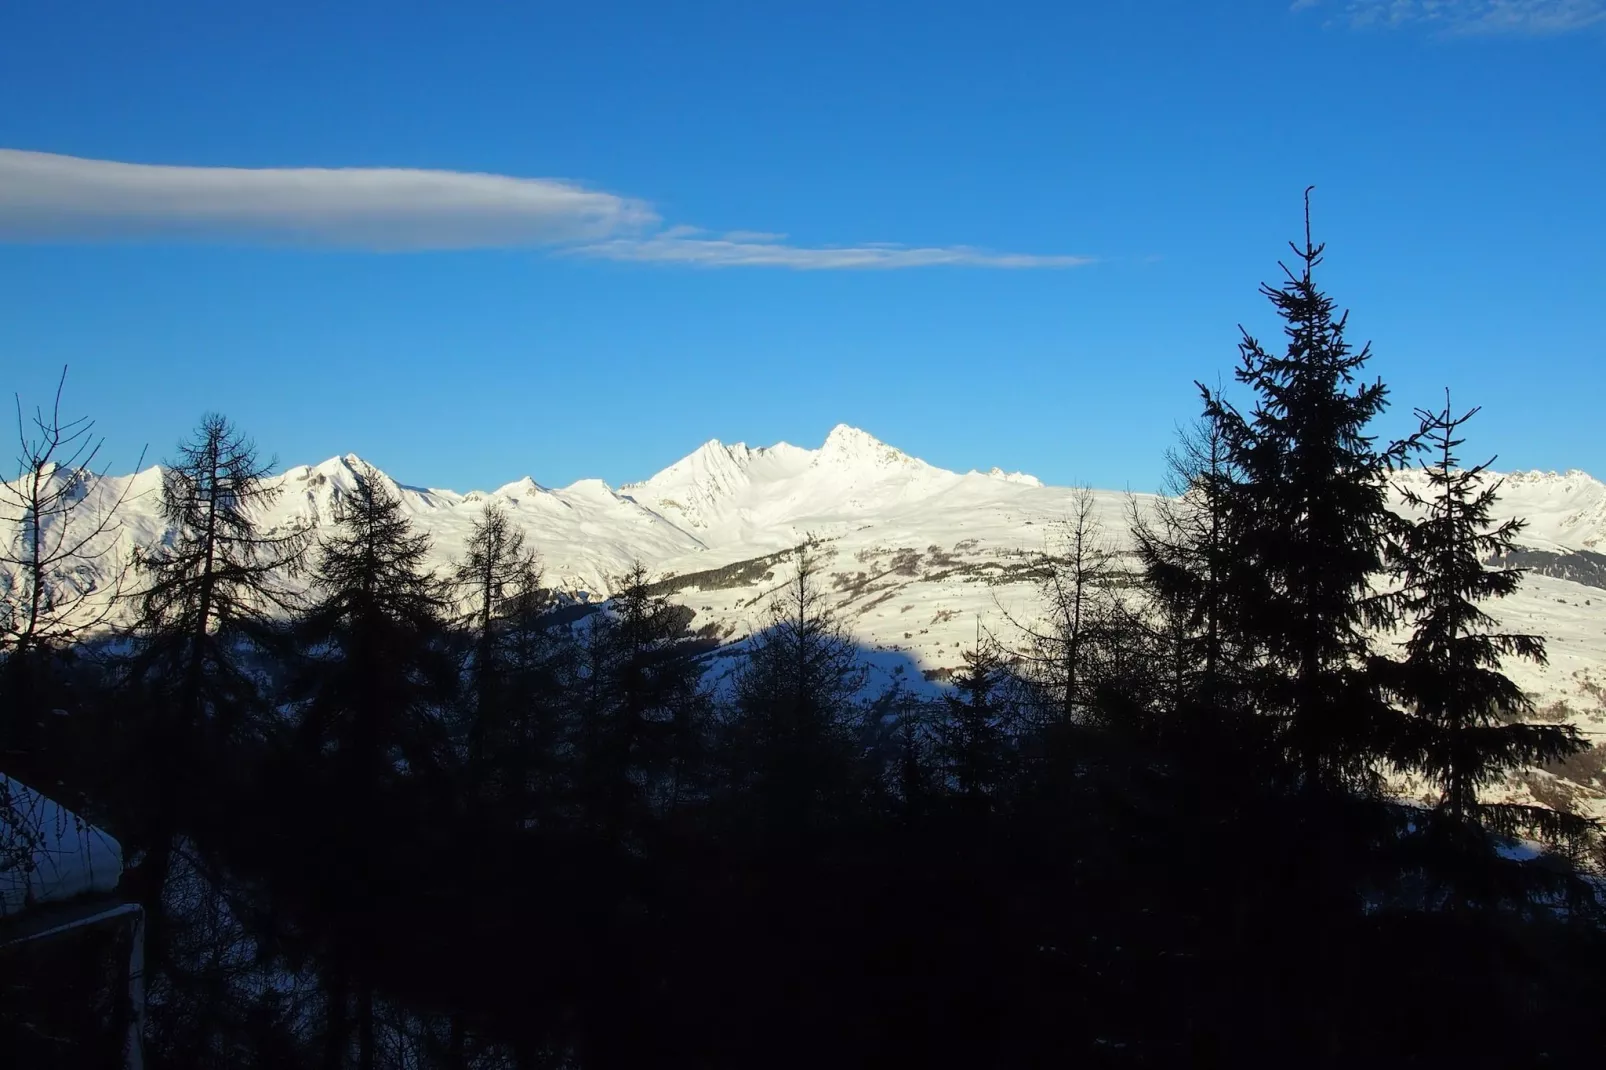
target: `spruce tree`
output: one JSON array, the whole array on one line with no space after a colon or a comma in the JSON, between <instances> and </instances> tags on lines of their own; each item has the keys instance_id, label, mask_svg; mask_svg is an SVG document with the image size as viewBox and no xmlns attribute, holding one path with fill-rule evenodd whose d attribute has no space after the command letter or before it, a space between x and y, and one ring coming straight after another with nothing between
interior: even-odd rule
<instances>
[{"instance_id":1,"label":"spruce tree","mask_svg":"<svg viewBox=\"0 0 1606 1070\"><path fill-rule=\"evenodd\" d=\"M654 592L644 565L637 561L614 585L616 592L603 611L590 617L581 638L581 672L573 745L582 804L593 826L610 838L625 835L649 815L677 806L687 791L709 700L701 685L703 670L700 645L689 631L690 612Z\"/></svg>"},{"instance_id":2,"label":"spruce tree","mask_svg":"<svg viewBox=\"0 0 1606 1070\"><path fill-rule=\"evenodd\" d=\"M501 720L494 720L487 731L486 747L497 777L506 785L514 814L522 825L537 827L547 823L567 791L567 766L562 753L582 667L579 644L552 591L544 587L538 574L525 580L507 610L498 645L507 676L500 692Z\"/></svg>"},{"instance_id":3,"label":"spruce tree","mask_svg":"<svg viewBox=\"0 0 1606 1070\"><path fill-rule=\"evenodd\" d=\"M819 584L821 545L811 537L795 549L793 576L772 596L766 626L753 635L735 679L730 778L756 793L765 822L780 836L800 833L825 817L852 779L853 743L861 713L859 695L867 676L853 645L830 612Z\"/></svg>"},{"instance_id":4,"label":"spruce tree","mask_svg":"<svg viewBox=\"0 0 1606 1070\"><path fill-rule=\"evenodd\" d=\"M952 679L953 690L944 696L945 716L938 750L944 769L957 796L972 812L985 812L1006 778L1010 751L1010 712L1004 691L1008 669L999 647L978 633L976 645L962 653L963 666Z\"/></svg>"},{"instance_id":5,"label":"spruce tree","mask_svg":"<svg viewBox=\"0 0 1606 1070\"><path fill-rule=\"evenodd\" d=\"M1482 800L1480 791L1522 768L1561 760L1588 747L1574 725L1527 723L1533 703L1502 670L1505 657L1545 664L1545 643L1539 635L1504 632L1480 604L1507 597L1520 587L1523 569L1491 567L1485 563L1510 553L1527 522L1515 518L1496 523L1492 517L1502 482L1485 477L1491 460L1469 468L1459 468L1460 430L1480 409L1454 415L1447 392L1445 407L1437 411L1417 410L1423 440L1432 451L1425 493L1403 484L1400 496L1421 516L1401 529L1389 546L1389 565L1399 584L1399 607L1412 628L1403 661L1392 666L1392 689L1410 708L1409 731L1397 753L1402 763L1428 776L1441 790L1439 809L1456 823L1474 823L1505 835L1528 829L1554 841L1569 833L1585 833L1587 823L1545 808Z\"/></svg>"},{"instance_id":6,"label":"spruce tree","mask_svg":"<svg viewBox=\"0 0 1606 1070\"><path fill-rule=\"evenodd\" d=\"M1259 288L1282 321L1285 346L1275 353L1242 328L1236 379L1253 403L1246 408L1198 383L1210 436L1219 436L1219 461L1207 500L1225 535L1218 621L1232 674L1217 679L1228 687L1230 703L1212 702L1207 715L1225 710L1233 727L1220 774L1183 755L1181 784L1210 802L1200 815L1223 819L1202 829L1211 837L1233 827L1278 846L1276 863L1257 874L1251 865L1218 866L1218 851L1201 870L1213 893L1200 897L1227 939L1216 952L1225 967L1224 991L1235 1002L1256 989L1266 968L1287 962L1286 951L1265 934L1298 931L1305 947L1293 982L1309 990L1309 1006L1287 1017L1284 1028L1312 1050L1338 1050L1338 1021L1317 1010L1323 991L1342 991L1346 983L1317 964L1342 960L1346 941L1365 930L1361 909L1378 869L1377 846L1393 835L1392 813L1375 801L1383 764L1401 736L1403 717L1383 691L1373 663L1373 636L1395 624L1395 606L1378 591L1387 537L1396 522L1388 507L1388 474L1410 448L1409 442L1380 445L1371 429L1389 399L1381 379L1363 380L1371 345L1353 349L1347 338L1348 319L1315 281L1325 247L1312 241L1307 188L1304 242L1289 245L1298 260L1281 285Z\"/></svg>"},{"instance_id":7,"label":"spruce tree","mask_svg":"<svg viewBox=\"0 0 1606 1070\"><path fill-rule=\"evenodd\" d=\"M454 684L442 642L448 605L441 582L424 567L431 547L427 533L414 533L397 494L380 473L366 464L358 473L350 492L337 500L334 530L322 538L312 573L312 602L297 627L309 669L302 686L306 694L299 726L305 747L332 755L344 778L363 791L396 775L398 758L417 771L439 763L441 703Z\"/></svg>"},{"instance_id":8,"label":"spruce tree","mask_svg":"<svg viewBox=\"0 0 1606 1070\"><path fill-rule=\"evenodd\" d=\"M296 775L304 787L297 799L295 841L312 866L289 859L280 877L303 927L322 948L326 1012L323 1033L326 1066L344 1065L355 1028L359 1066L373 1067L376 1057L375 965L397 930L407 929L403 881L414 865L405 847L403 818L433 800L433 813L450 809L440 791L432 791L448 759L444 714L454 697L456 672L443 642L447 604L439 581L423 567L430 548L427 535L413 532L397 494L378 471L364 465L350 490L337 501L334 531L322 540L313 572L313 603L298 626L306 668L299 684Z\"/></svg>"},{"instance_id":9,"label":"spruce tree","mask_svg":"<svg viewBox=\"0 0 1606 1070\"><path fill-rule=\"evenodd\" d=\"M1231 568L1222 617L1232 639L1258 661L1257 703L1273 720L1306 788L1361 782L1371 776L1374 761L1387 751L1395 725L1368 672L1369 632L1393 624L1389 604L1374 596L1373 579L1383 568L1383 545L1390 523L1387 501L1387 472L1405 450L1399 443L1380 450L1367 428L1387 404L1384 383L1356 381L1371 355L1369 345L1355 352L1345 338L1347 315L1334 317L1334 303L1314 282L1324 248L1310 241L1308 189L1304 246L1290 245L1301 263L1280 288L1260 288L1283 320L1287 347L1275 355L1244 331L1235 378L1254 393L1254 408L1247 414L1200 383L1207 418L1221 437L1228 476L1213 482L1231 539Z\"/></svg>"}]
</instances>

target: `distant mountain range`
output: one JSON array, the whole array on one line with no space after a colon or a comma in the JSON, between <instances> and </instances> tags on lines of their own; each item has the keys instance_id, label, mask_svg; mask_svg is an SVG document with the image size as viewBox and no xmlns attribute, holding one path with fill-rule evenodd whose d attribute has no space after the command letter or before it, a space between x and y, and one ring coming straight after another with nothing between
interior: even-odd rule
<instances>
[{"instance_id":1,"label":"distant mountain range","mask_svg":"<svg viewBox=\"0 0 1606 1070\"><path fill-rule=\"evenodd\" d=\"M638 559L646 565L660 589L695 612L694 624L736 641L762 621L765 598L784 574L783 553L810 533L825 541L825 585L838 616L872 656L884 654L886 672L909 667L913 686L933 687L982 627L1007 633L1007 618L1031 618L1036 596L1025 574L1033 554L1053 547L1057 524L1071 509L1075 491L997 469L957 473L932 466L853 427L839 424L816 450L780 443L762 448L711 441L646 480L616 488L594 478L553 489L527 477L486 492L409 487L382 473L418 527L430 534L438 567L461 556L476 518L490 501L502 505L541 556L547 583L590 599L606 597L612 580ZM1606 485L1581 471L1512 473L1502 476L1501 514L1527 518L1516 563L1535 568L1520 592L1495 611L1512 626L1548 638L1552 660L1546 667L1511 665L1512 675L1545 707L1574 718L1592 733L1606 733ZM79 491L91 511L128 492L112 553L82 567L77 582L92 586L135 545L153 545L167 534L159 509L161 470L154 467L129 476L82 479ZM362 462L353 454L287 470L270 481L282 492L260 520L269 529L310 522L316 530L332 522L337 502L354 488ZM1128 511L1152 505L1154 496L1094 491L1096 513L1114 549L1125 547ZM1425 490L1423 473L1407 471L1396 482ZM18 526L0 516L0 539L15 540Z\"/></svg>"}]
</instances>

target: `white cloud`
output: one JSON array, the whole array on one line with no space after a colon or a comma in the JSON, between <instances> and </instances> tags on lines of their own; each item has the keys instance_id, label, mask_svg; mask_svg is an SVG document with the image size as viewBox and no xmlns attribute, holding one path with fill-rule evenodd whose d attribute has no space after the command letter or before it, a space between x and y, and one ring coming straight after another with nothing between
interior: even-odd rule
<instances>
[{"instance_id":1,"label":"white cloud","mask_svg":"<svg viewBox=\"0 0 1606 1070\"><path fill-rule=\"evenodd\" d=\"M1346 0L1341 20L1356 28L1417 25L1461 35L1517 34L1544 35L1569 33L1594 27L1606 29L1606 0ZM1317 6L1321 0L1294 0L1290 10L1298 11Z\"/></svg>"},{"instance_id":2,"label":"white cloud","mask_svg":"<svg viewBox=\"0 0 1606 1070\"><path fill-rule=\"evenodd\" d=\"M134 238L213 238L394 250L503 247L600 238L658 222L645 203L554 180L447 171L380 168L229 168L134 164L0 148L0 239L112 240Z\"/></svg>"},{"instance_id":3,"label":"white cloud","mask_svg":"<svg viewBox=\"0 0 1606 1070\"><path fill-rule=\"evenodd\" d=\"M780 267L798 270L893 269L947 265L1014 269L1076 267L1094 262L1094 258L1082 256L999 253L962 246L914 248L878 242L846 247L804 247L766 240L767 235L733 232L718 238L684 237L667 233L645 238L621 238L581 245L568 250L574 255L621 261L687 264L708 267Z\"/></svg>"},{"instance_id":4,"label":"white cloud","mask_svg":"<svg viewBox=\"0 0 1606 1070\"><path fill-rule=\"evenodd\" d=\"M775 266L799 269L907 268L946 264L999 268L1071 267L1090 262L1088 257L996 253L965 247L914 248L884 243L815 248L786 244L786 234L743 230L718 234L691 225L666 226L647 203L558 180L436 170L377 168L234 168L136 164L0 148L0 241L111 241L143 239L240 242L399 251L544 246L561 253L597 259L711 266Z\"/></svg>"}]
</instances>

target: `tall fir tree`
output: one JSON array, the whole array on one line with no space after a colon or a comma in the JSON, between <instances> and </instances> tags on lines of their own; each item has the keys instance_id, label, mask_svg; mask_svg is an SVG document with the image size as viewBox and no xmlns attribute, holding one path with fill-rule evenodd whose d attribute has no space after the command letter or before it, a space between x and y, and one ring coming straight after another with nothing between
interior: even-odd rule
<instances>
[{"instance_id":1,"label":"tall fir tree","mask_svg":"<svg viewBox=\"0 0 1606 1070\"><path fill-rule=\"evenodd\" d=\"M844 800L840 794L853 781L854 742L862 710L858 696L867 678L855 648L829 610L819 579L822 553L820 543L811 537L794 550L792 576L772 595L766 625L754 635L736 675L727 767L733 786L750 789L760 802L761 817L778 836L797 834L828 817Z\"/></svg>"},{"instance_id":2,"label":"tall fir tree","mask_svg":"<svg viewBox=\"0 0 1606 1070\"><path fill-rule=\"evenodd\" d=\"M1310 240L1308 189L1304 246L1290 245L1301 263L1280 288L1260 288L1284 322L1287 350L1275 355L1244 331L1235 378L1255 394L1254 408L1247 414L1200 383L1206 415L1222 442L1228 477L1214 482L1232 542L1222 624L1258 664L1257 704L1278 725L1280 738L1308 789L1368 781L1397 724L1367 670L1371 631L1393 624L1390 605L1373 591L1373 578L1383 570L1383 546L1391 521L1387 498L1387 473L1407 448L1399 443L1380 450L1367 428L1386 406L1387 390L1382 381L1356 382L1371 355L1369 344L1354 352L1345 338L1347 315L1334 317L1334 303L1313 280L1325 247Z\"/></svg>"},{"instance_id":3,"label":"tall fir tree","mask_svg":"<svg viewBox=\"0 0 1606 1070\"><path fill-rule=\"evenodd\" d=\"M1502 482L1485 476L1491 460L1467 469L1458 466L1462 427L1480 410L1476 407L1456 416L1447 395L1443 410L1417 410L1422 438L1433 459L1424 468L1427 490L1401 484L1400 495L1420 515L1390 541L1388 563L1399 585L1399 607L1412 629L1402 662L1382 664L1390 672L1392 690L1410 709L1409 730L1397 752L1401 763L1424 774L1440 788L1440 811L1458 824L1478 824L1503 835L1528 830L1552 840L1589 833L1588 823L1550 809L1482 799L1481 791L1520 769L1562 760L1588 747L1574 725L1530 723L1533 702L1502 670L1506 658L1546 663L1545 643L1541 636L1503 631L1480 604L1507 597L1519 588L1524 570L1485 564L1512 552L1526 521L1492 519Z\"/></svg>"},{"instance_id":4,"label":"tall fir tree","mask_svg":"<svg viewBox=\"0 0 1606 1070\"><path fill-rule=\"evenodd\" d=\"M988 813L1008 776L1012 747L1013 712L1005 692L1009 668L999 647L979 630L974 647L962 653L963 667L952 677L952 690L944 696L944 718L938 746L942 767L958 799L973 813Z\"/></svg>"},{"instance_id":5,"label":"tall fir tree","mask_svg":"<svg viewBox=\"0 0 1606 1070\"><path fill-rule=\"evenodd\" d=\"M614 583L615 592L605 609L589 618L581 639L583 672L573 741L582 805L592 826L610 837L626 836L646 818L677 806L690 786L688 774L704 727L708 697L702 687L702 648L689 630L690 612L654 592L644 565L638 562Z\"/></svg>"},{"instance_id":6,"label":"tall fir tree","mask_svg":"<svg viewBox=\"0 0 1606 1070\"><path fill-rule=\"evenodd\" d=\"M346 1065L354 1036L359 1068L371 1070L377 1059L376 969L397 926L405 927L404 881L411 868L400 831L405 816L422 810L450 811L441 772L449 760L445 715L454 698L457 669L443 642L448 604L440 581L424 567L430 547L428 535L413 532L397 493L380 473L366 465L337 502L334 531L322 540L313 572L313 602L298 625L306 668L299 684L295 750L296 823L291 839L311 867L285 858L280 875L295 914L321 951L325 1001L323 1036L324 1065L332 1070Z\"/></svg>"},{"instance_id":7,"label":"tall fir tree","mask_svg":"<svg viewBox=\"0 0 1606 1070\"><path fill-rule=\"evenodd\" d=\"M455 686L455 674L442 642L449 607L442 582L425 567L430 550L429 535L413 531L396 492L381 473L366 465L336 505L334 530L322 539L312 573L312 601L297 627L308 664L298 729L309 754L326 753L356 790L366 791L394 777L402 767L423 771L441 762L442 704Z\"/></svg>"}]
</instances>

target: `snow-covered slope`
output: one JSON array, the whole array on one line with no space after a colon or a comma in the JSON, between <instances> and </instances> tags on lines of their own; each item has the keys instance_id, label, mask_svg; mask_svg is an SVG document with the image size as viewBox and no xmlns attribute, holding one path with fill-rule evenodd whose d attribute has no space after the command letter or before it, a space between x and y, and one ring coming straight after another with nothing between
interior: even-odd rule
<instances>
[{"instance_id":1,"label":"snow-covered slope","mask_svg":"<svg viewBox=\"0 0 1606 1070\"><path fill-rule=\"evenodd\" d=\"M1579 470L1570 470L1564 473L1532 471L1489 475L1489 479L1501 481L1499 495L1501 515L1525 518L1527 525L1519 541L1536 549L1559 551L1567 550L1606 551L1606 484ZM1395 474L1395 482L1425 496L1430 494L1426 473L1414 469Z\"/></svg>"},{"instance_id":2,"label":"snow-covered slope","mask_svg":"<svg viewBox=\"0 0 1606 1070\"><path fill-rule=\"evenodd\" d=\"M703 537L711 545L761 546L791 544L797 532L831 525L856 516L883 515L889 510L929 500L962 479L883 443L863 431L838 424L817 451L782 444L753 450L741 443L728 447L715 440L644 482L621 488L626 494Z\"/></svg>"},{"instance_id":3,"label":"snow-covered slope","mask_svg":"<svg viewBox=\"0 0 1606 1070\"><path fill-rule=\"evenodd\" d=\"M1009 619L1030 620L1037 600L1026 570L1034 553L1054 549L1060 524L1072 511L1076 491L1001 471L956 473L934 467L849 426L837 426L817 450L782 443L760 448L711 441L650 478L615 490L595 479L553 490L526 478L491 491L466 493L393 484L414 521L432 536L438 565L461 556L473 523L487 502L501 503L543 558L549 584L604 595L611 579L639 558L676 598L734 640L762 622L764 601L785 569L760 560L794 545L807 533L825 540L825 582L842 621L890 674L901 664L917 686L955 666L980 625L1008 635ZM1505 475L1500 513L1529 519L1521 540L1543 570L1495 612L1514 626L1543 635L1550 645L1550 665L1512 664L1512 675L1550 715L1576 720L1599 739L1606 734L1606 557L1606 484L1577 471ZM132 476L86 481L81 490L91 511L128 492L116 553L84 566L82 582L95 583L117 557L166 535L159 507L161 472L151 469ZM261 520L269 527L299 522L327 525L340 496L351 492L361 461L351 455L291 469L274 480L283 493ZM1124 549L1129 510L1146 508L1153 498L1095 490L1093 508L1113 549ZM1538 775L1536 792L1566 792L1578 787ZM1421 487L1421 473L1403 473L1399 482Z\"/></svg>"},{"instance_id":4,"label":"snow-covered slope","mask_svg":"<svg viewBox=\"0 0 1606 1070\"><path fill-rule=\"evenodd\" d=\"M45 795L10 777L0 773L0 920L12 917L39 904L67 901L81 895L109 892L117 887L122 874L122 850L117 841Z\"/></svg>"}]
</instances>

